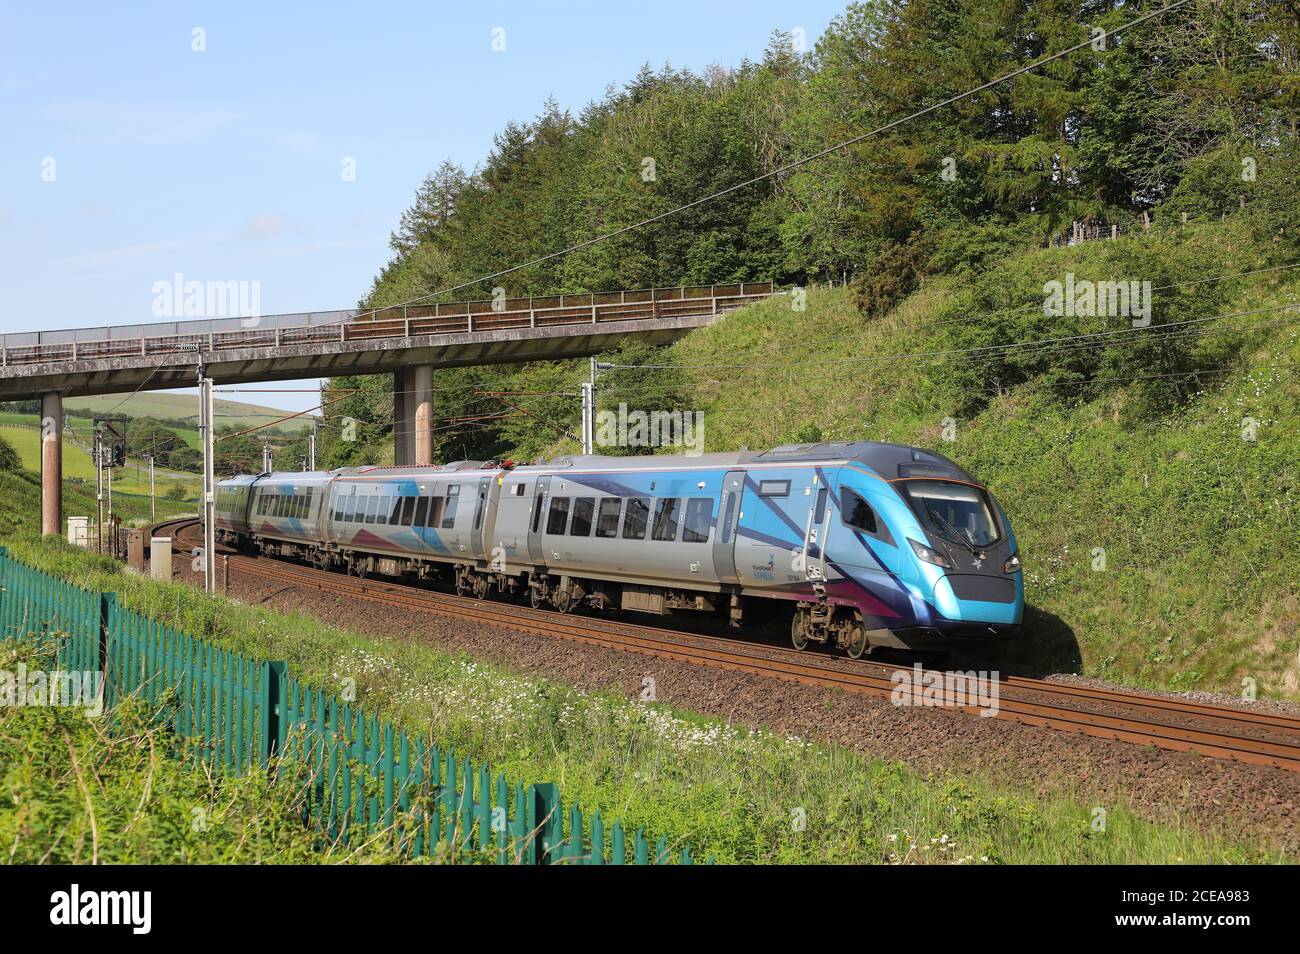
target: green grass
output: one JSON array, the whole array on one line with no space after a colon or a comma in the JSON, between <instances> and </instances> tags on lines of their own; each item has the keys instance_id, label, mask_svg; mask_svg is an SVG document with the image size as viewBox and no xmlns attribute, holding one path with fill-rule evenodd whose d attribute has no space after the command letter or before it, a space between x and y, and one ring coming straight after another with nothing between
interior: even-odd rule
<instances>
[{"instance_id":1,"label":"green grass","mask_svg":"<svg viewBox=\"0 0 1300 954\"><path fill-rule=\"evenodd\" d=\"M514 780L559 782L566 798L649 831L669 833L676 843L724 862L1093 863L1283 861L1295 847L1258 844L1140 819L1122 805L1108 805L1105 831L1092 830L1093 805L1084 792L1037 798L996 789L977 780L944 775L922 777L898 763L882 762L845 749L727 725L722 720L635 702L610 693L585 694L559 683L531 678L406 641L375 637L331 627L305 615L284 614L121 573L116 565L62 544L9 540L13 555L87 587L114 589L125 606L255 657L284 659L302 679L337 692L352 687L361 706L504 770Z\"/></svg>"},{"instance_id":2,"label":"green grass","mask_svg":"<svg viewBox=\"0 0 1300 954\"><path fill-rule=\"evenodd\" d=\"M167 734L139 701L127 700L108 714L90 715L85 707L20 705L0 706L0 847L10 864L90 864L265 863L286 864L387 861L395 859L381 838L353 849L325 842L302 824L302 798L307 789L299 780L283 779L274 785L263 772L236 777L211 774L193 762L175 757L176 740ZM29 644L0 643L0 669L13 672L21 661L28 672L51 669L52 662Z\"/></svg>"},{"instance_id":3,"label":"green grass","mask_svg":"<svg viewBox=\"0 0 1300 954\"><path fill-rule=\"evenodd\" d=\"M105 395L70 398L65 401L65 407L100 413L114 412L135 417L151 417L165 419L186 418L198 422L198 400L196 394L153 392L142 391L131 395L124 405L123 400L128 395ZM214 398L214 409L219 425L249 427L277 421L290 412L275 408L220 398ZM310 428L310 419L304 416L287 421L277 426L293 433Z\"/></svg>"},{"instance_id":4,"label":"green grass","mask_svg":"<svg viewBox=\"0 0 1300 954\"><path fill-rule=\"evenodd\" d=\"M40 431L0 423L0 436L11 444L20 457L24 469L40 472ZM79 481L93 489L96 481L95 466L89 453L66 439L63 443L63 474L65 483ZM130 460L127 466L115 469L113 484L115 499L117 494L149 495L148 466ZM158 475L155 480L157 494L160 498L176 483L184 488L187 499L197 499L202 484L198 476L190 475L180 478Z\"/></svg>"}]
</instances>

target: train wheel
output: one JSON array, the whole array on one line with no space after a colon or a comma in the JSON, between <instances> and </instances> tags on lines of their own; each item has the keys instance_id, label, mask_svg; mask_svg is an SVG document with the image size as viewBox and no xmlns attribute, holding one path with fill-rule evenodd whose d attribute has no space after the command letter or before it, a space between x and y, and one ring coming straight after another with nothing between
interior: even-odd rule
<instances>
[{"instance_id":1,"label":"train wheel","mask_svg":"<svg viewBox=\"0 0 1300 954\"><path fill-rule=\"evenodd\" d=\"M848 630L848 638L845 648L850 658L857 659L862 657L869 647L866 628L860 622Z\"/></svg>"},{"instance_id":2,"label":"train wheel","mask_svg":"<svg viewBox=\"0 0 1300 954\"><path fill-rule=\"evenodd\" d=\"M545 596L539 587L529 586L529 597L530 605L535 609L542 609L546 606L547 601Z\"/></svg>"},{"instance_id":3,"label":"train wheel","mask_svg":"<svg viewBox=\"0 0 1300 954\"><path fill-rule=\"evenodd\" d=\"M489 578L483 574L475 574L471 587L472 595L477 599L482 600L486 599L489 594L490 584Z\"/></svg>"},{"instance_id":4,"label":"train wheel","mask_svg":"<svg viewBox=\"0 0 1300 954\"><path fill-rule=\"evenodd\" d=\"M471 595L472 589L470 582L465 573L457 572L455 582L455 591L458 596L467 597Z\"/></svg>"},{"instance_id":5,"label":"train wheel","mask_svg":"<svg viewBox=\"0 0 1300 954\"><path fill-rule=\"evenodd\" d=\"M805 650L809 642L807 634L808 614L804 611L797 611L794 615L791 626L791 640L795 649L801 651Z\"/></svg>"}]
</instances>

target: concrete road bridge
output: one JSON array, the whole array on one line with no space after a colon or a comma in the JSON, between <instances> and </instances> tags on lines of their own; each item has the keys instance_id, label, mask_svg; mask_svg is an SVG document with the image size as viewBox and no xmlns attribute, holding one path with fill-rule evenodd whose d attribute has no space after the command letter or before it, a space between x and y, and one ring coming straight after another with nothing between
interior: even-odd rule
<instances>
[{"instance_id":1,"label":"concrete road bridge","mask_svg":"<svg viewBox=\"0 0 1300 954\"><path fill-rule=\"evenodd\" d=\"M663 345L740 307L775 294L771 282L763 282L389 307L365 312L350 310L241 318L197 319L154 323L0 334L0 400L42 398L42 421L62 422L64 397L195 386L200 361L216 384L224 385L356 374L394 373L396 463L433 464L433 372L438 368L583 357L609 350L626 337ZM42 427L42 528L45 533L61 532L62 426Z\"/></svg>"}]
</instances>

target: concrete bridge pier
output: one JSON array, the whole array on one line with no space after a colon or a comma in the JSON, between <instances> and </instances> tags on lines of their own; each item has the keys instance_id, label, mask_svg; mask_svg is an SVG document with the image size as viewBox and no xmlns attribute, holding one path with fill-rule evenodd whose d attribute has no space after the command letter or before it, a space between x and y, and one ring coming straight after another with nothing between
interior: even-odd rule
<instances>
[{"instance_id":1,"label":"concrete bridge pier","mask_svg":"<svg viewBox=\"0 0 1300 954\"><path fill-rule=\"evenodd\" d=\"M41 531L43 535L49 534L60 535L62 526L62 513L61 502L63 403L62 394L58 392L48 392L42 395L41 424Z\"/></svg>"},{"instance_id":2,"label":"concrete bridge pier","mask_svg":"<svg viewBox=\"0 0 1300 954\"><path fill-rule=\"evenodd\" d=\"M394 460L398 466L427 466L433 464L433 412L432 407L433 383L433 366L425 364L399 369L394 375Z\"/></svg>"}]
</instances>

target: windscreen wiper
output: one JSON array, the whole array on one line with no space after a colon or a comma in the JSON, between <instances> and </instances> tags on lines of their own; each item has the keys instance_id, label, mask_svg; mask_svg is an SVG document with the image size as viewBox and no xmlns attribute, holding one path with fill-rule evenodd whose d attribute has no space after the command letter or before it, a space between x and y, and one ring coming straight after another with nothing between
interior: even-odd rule
<instances>
[{"instance_id":1,"label":"windscreen wiper","mask_svg":"<svg viewBox=\"0 0 1300 954\"><path fill-rule=\"evenodd\" d=\"M970 540L938 511L929 507L928 512L931 517L942 526L954 537L955 541L959 543L973 555L978 556L979 551L975 544Z\"/></svg>"}]
</instances>

